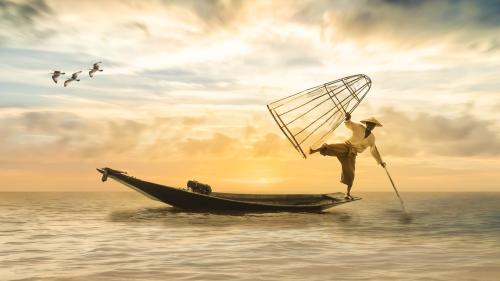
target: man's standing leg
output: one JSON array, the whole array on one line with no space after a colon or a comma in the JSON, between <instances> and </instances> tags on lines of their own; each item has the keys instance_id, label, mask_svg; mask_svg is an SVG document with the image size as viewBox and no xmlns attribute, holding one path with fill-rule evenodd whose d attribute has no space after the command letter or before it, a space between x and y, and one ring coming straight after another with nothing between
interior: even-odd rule
<instances>
[{"instance_id":1,"label":"man's standing leg","mask_svg":"<svg viewBox=\"0 0 500 281\"><path fill-rule=\"evenodd\" d=\"M353 184L355 173L355 163L356 155L349 151L345 154L337 157L342 166L342 171L341 182L347 185L347 188L346 199L352 200L352 197L350 193Z\"/></svg>"}]
</instances>

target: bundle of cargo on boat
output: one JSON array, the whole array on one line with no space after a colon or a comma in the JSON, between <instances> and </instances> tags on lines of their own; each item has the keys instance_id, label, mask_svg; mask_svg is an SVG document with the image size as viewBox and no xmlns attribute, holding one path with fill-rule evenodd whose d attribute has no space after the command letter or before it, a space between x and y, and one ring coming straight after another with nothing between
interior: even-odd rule
<instances>
[{"instance_id":1,"label":"bundle of cargo on boat","mask_svg":"<svg viewBox=\"0 0 500 281\"><path fill-rule=\"evenodd\" d=\"M202 194L209 195L212 191L212 189L210 185L206 184L193 180L188 180L187 185L188 188L192 190L191 191Z\"/></svg>"}]
</instances>

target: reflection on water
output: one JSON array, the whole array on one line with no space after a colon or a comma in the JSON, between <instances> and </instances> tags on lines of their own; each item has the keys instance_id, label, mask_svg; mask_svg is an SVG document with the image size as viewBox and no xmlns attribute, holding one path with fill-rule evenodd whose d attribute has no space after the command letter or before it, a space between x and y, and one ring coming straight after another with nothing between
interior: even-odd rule
<instances>
[{"instance_id":1,"label":"reflection on water","mask_svg":"<svg viewBox=\"0 0 500 281\"><path fill-rule=\"evenodd\" d=\"M500 259L500 194L463 193L443 194L428 193L404 194L410 214L402 213L397 199L390 193L363 193L364 200L343 205L321 213L258 213L194 212L175 209L132 193L76 194L66 193L3 193L0 197L0 274L2 280L250 280L331 280L334 275L336 280L498 280Z\"/></svg>"}]
</instances>

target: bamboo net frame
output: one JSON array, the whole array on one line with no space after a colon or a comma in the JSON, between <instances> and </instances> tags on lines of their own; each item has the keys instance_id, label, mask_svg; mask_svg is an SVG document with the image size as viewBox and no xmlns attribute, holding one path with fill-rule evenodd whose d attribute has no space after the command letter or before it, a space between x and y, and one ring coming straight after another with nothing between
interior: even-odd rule
<instances>
[{"instance_id":1,"label":"bamboo net frame","mask_svg":"<svg viewBox=\"0 0 500 281\"><path fill-rule=\"evenodd\" d=\"M307 158L305 151L308 151L309 147L316 147L326 140L345 119L345 112L352 113L365 97L370 89L372 83L370 78L363 74L358 74L339 79L302 91L290 96L280 99L269 104L267 106L273 118L283 133L298 152L305 158Z\"/></svg>"}]
</instances>

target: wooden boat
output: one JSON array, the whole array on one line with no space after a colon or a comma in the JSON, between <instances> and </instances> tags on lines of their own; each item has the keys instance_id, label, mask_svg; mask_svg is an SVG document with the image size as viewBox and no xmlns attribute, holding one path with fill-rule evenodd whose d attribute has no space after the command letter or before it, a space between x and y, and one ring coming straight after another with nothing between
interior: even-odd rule
<instances>
[{"instance_id":1,"label":"wooden boat","mask_svg":"<svg viewBox=\"0 0 500 281\"><path fill-rule=\"evenodd\" d=\"M102 174L102 181L106 181L108 177L113 179L141 193L154 200L160 201L177 208L197 210L227 210L257 212L284 211L293 212L314 212L321 211L342 204L361 199L355 197L354 200L346 200L343 193L317 194L282 194L278 195L256 194L241 194L212 192L209 194L203 194L186 189L167 186L146 181L127 175L126 172L116 170L109 168L99 168L96 170Z\"/></svg>"}]
</instances>

